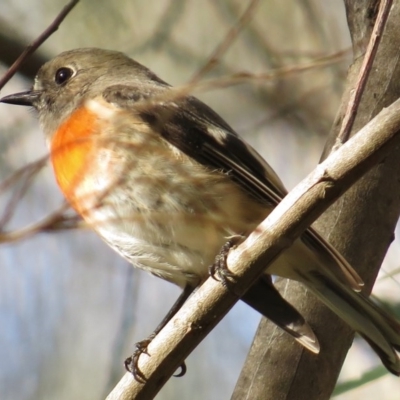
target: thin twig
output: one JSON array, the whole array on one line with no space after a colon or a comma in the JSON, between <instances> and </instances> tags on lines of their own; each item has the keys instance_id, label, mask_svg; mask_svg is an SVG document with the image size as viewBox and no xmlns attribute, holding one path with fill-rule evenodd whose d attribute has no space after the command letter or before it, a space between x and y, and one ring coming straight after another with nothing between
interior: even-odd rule
<instances>
[{"instance_id":1,"label":"thin twig","mask_svg":"<svg viewBox=\"0 0 400 400\"><path fill-rule=\"evenodd\" d=\"M188 83L193 83L197 82L206 74L215 67L218 61L222 56L231 46L234 41L238 36L241 31L251 19L256 8L258 6L259 0L251 0L243 13L235 25L233 25L224 38L221 43L217 45L217 46L208 58L206 62L195 74Z\"/></svg>"},{"instance_id":2,"label":"thin twig","mask_svg":"<svg viewBox=\"0 0 400 400\"><path fill-rule=\"evenodd\" d=\"M348 140L354 122L356 117L361 97L365 89L368 77L371 70L382 35L392 4L392 0L382 0L380 6L378 14L365 55L363 61L358 78L356 82L355 89L353 90L343 119L341 128L337 138L336 144L332 150L344 143Z\"/></svg>"},{"instance_id":3,"label":"thin twig","mask_svg":"<svg viewBox=\"0 0 400 400\"><path fill-rule=\"evenodd\" d=\"M5 191L12 187L10 186L16 184L14 183L25 176L23 175L29 174L31 170L40 170L48 160L48 156L45 156L20 168L3 181L1 182L0 183L0 194Z\"/></svg>"},{"instance_id":4,"label":"thin twig","mask_svg":"<svg viewBox=\"0 0 400 400\"><path fill-rule=\"evenodd\" d=\"M4 230L5 225L9 222L14 214L17 207L20 201L23 197L29 188L31 183L37 174L42 168L46 163L48 157L44 157L44 158L34 163L29 164L29 168L21 168L25 172L22 174L14 174L18 179L22 178L23 180L22 184L13 192L9 200L4 208L3 214L0 218L0 232ZM8 184L12 182L11 180L8 180ZM4 185L0 184L0 188ZM13 183L17 182L14 179ZM2 192L0 189L0 193Z\"/></svg>"},{"instance_id":5,"label":"thin twig","mask_svg":"<svg viewBox=\"0 0 400 400\"><path fill-rule=\"evenodd\" d=\"M65 213L71 207L66 202L56 210L40 221L23 228L7 232L0 232L0 244L9 243L20 241L40 232L52 232L61 230L74 229L86 226L77 215L66 215Z\"/></svg>"},{"instance_id":6,"label":"thin twig","mask_svg":"<svg viewBox=\"0 0 400 400\"><path fill-rule=\"evenodd\" d=\"M46 41L53 33L57 31L60 25L66 17L79 1L80 0L71 0L62 10L54 20L42 34L30 44L26 48L23 52L17 59L10 67L5 74L0 80L0 88L1 90L4 86L18 70L20 67L32 53L36 51L38 47Z\"/></svg>"},{"instance_id":7,"label":"thin twig","mask_svg":"<svg viewBox=\"0 0 400 400\"><path fill-rule=\"evenodd\" d=\"M256 74L245 72L241 72L226 76L194 82L190 81L189 83L171 88L171 90L166 91L159 95L135 103L136 110L147 110L162 103L176 101L192 93L218 89L250 82L267 81L296 74L301 73L318 68L325 67L341 61L348 51L345 50L321 57L306 63L298 65L291 65L273 69L264 73Z\"/></svg>"}]
</instances>

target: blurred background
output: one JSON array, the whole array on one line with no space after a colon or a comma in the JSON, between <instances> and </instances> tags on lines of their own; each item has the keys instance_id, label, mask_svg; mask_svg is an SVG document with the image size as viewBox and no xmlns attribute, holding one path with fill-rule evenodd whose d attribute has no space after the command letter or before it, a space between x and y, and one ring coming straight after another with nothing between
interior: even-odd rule
<instances>
[{"instance_id":1,"label":"blurred background","mask_svg":"<svg viewBox=\"0 0 400 400\"><path fill-rule=\"evenodd\" d=\"M135 342L148 336L166 313L179 294L178 288L131 267L92 233L84 229L40 234L0 246L0 398L4 400L53 399L103 399L124 373L123 360L133 351ZM264 73L276 68L303 65L321 57L337 54L331 64L299 73L292 72L273 79L250 82L197 95L219 113L265 157L290 189L313 169L317 163L340 101L347 69L351 59L351 47L342 0L283 0L279 2L260 1L250 21L207 77L212 78L241 72ZM21 75L17 75L1 92L1 96L28 89L32 84L32 75L40 63L65 50L80 47L101 47L123 51L150 68L165 80L174 85L184 84L201 68L250 3L238 0L205 1L181 0L82 0L28 64ZM156 399L227 399L231 394L260 318L258 314L243 304L238 304L187 360L188 371L184 378L171 378ZM21 45L28 44L43 31L66 4L66 0L2 0L0 18L0 75L4 72ZM25 108L1 104L0 109L0 184L16 171L46 154L46 148L34 113ZM6 225L7 230L21 229L45 217L62 204L62 197L53 179L51 167L47 165L37 174ZM393 241L373 292L380 298L391 303L399 302L399 241ZM398 400L400 381L387 373L379 378L334 398L340 400L369 399ZM373 370L380 362L364 342L356 340L344 365L340 383L359 379L363 373ZM9 190L0 189L0 219L18 183Z\"/></svg>"}]
</instances>

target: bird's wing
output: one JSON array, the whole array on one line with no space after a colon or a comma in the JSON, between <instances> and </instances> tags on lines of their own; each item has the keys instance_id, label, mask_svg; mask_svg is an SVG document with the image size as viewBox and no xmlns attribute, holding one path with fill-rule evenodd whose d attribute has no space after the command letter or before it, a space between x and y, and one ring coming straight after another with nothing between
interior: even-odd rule
<instances>
[{"instance_id":1,"label":"bird's wing","mask_svg":"<svg viewBox=\"0 0 400 400\"><path fill-rule=\"evenodd\" d=\"M154 128L164 139L190 157L202 164L226 174L244 190L255 199L267 205L274 207L280 202L287 192L283 184L275 172L263 158L250 146L240 138L230 126L216 113L209 107L199 100L190 96L174 101L167 101L157 102L157 95L164 95L166 91L170 90L169 86L153 86L146 91L143 87L117 85L109 87L103 96L106 100L122 108L133 110L136 103L154 98L156 101L150 102L148 107L139 107L137 112L140 117ZM313 229L309 228L301 239L307 246L329 258L333 261L333 265L338 267L332 271L342 280L358 292L364 283L357 273L341 255Z\"/></svg>"}]
</instances>

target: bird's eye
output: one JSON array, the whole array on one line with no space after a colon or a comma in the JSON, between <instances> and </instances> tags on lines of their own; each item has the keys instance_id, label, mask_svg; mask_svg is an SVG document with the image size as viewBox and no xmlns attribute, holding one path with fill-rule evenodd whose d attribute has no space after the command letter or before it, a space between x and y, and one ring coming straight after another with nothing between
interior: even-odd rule
<instances>
[{"instance_id":1,"label":"bird's eye","mask_svg":"<svg viewBox=\"0 0 400 400\"><path fill-rule=\"evenodd\" d=\"M73 76L74 72L71 68L63 67L56 71L55 78L55 80L56 84L60 85L65 83L66 82Z\"/></svg>"}]
</instances>

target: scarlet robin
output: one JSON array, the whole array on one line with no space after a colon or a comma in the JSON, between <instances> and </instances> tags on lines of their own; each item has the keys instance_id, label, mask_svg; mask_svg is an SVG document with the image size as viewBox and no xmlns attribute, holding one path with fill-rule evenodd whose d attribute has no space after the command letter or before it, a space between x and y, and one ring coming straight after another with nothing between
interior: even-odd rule
<instances>
[{"instance_id":1,"label":"scarlet robin","mask_svg":"<svg viewBox=\"0 0 400 400\"><path fill-rule=\"evenodd\" d=\"M287 193L277 175L258 153L242 140L224 120L202 102L193 97L167 100L171 87L145 67L121 53L91 48L67 51L42 66L38 73L32 90L4 97L1 102L32 106L36 109L50 149L50 157L59 186L72 206L108 244L135 266L176 284L184 289L174 311L185 301L189 294L209 276L209 269L222 246L231 238L244 238L264 219ZM278 294L271 282L270 274L301 281L338 315L365 338L391 372L400 376L400 361L396 353L400 348L400 324L360 293L362 282L358 275L339 253L310 228L294 245L270 265L265 274L245 295L242 299L291 334L302 344L313 352L319 352L319 344L311 329L300 314Z\"/></svg>"}]
</instances>

